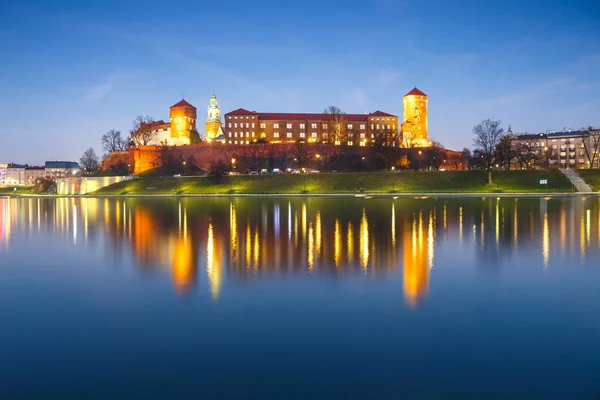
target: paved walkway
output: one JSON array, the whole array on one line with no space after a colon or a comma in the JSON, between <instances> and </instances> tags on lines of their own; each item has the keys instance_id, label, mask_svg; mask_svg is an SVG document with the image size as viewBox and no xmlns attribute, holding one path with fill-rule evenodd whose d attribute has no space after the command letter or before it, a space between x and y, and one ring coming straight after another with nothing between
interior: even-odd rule
<instances>
[{"instance_id":1,"label":"paved walkway","mask_svg":"<svg viewBox=\"0 0 600 400\"><path fill-rule=\"evenodd\" d=\"M578 192L588 193L592 193L593 189L586 183L574 169L559 169L572 183Z\"/></svg>"}]
</instances>

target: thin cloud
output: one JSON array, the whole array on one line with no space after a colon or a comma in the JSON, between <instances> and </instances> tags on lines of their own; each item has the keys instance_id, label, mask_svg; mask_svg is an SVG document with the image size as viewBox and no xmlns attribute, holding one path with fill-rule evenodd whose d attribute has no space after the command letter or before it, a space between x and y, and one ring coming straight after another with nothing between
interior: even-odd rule
<instances>
[{"instance_id":1,"label":"thin cloud","mask_svg":"<svg viewBox=\"0 0 600 400\"><path fill-rule=\"evenodd\" d=\"M93 86L87 90L84 97L86 101L93 102L98 101L106 97L112 90L114 86L113 82L110 78L104 82L97 85Z\"/></svg>"},{"instance_id":2,"label":"thin cloud","mask_svg":"<svg viewBox=\"0 0 600 400\"><path fill-rule=\"evenodd\" d=\"M391 69L384 69L380 71L379 72L377 76L377 81L383 84L388 85L397 83L399 79L402 75L400 71L395 70Z\"/></svg>"}]
</instances>

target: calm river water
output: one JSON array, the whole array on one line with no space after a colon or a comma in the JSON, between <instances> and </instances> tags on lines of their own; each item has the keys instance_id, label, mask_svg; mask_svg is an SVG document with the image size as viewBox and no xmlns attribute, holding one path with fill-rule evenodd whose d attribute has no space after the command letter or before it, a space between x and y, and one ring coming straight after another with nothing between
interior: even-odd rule
<instances>
[{"instance_id":1,"label":"calm river water","mask_svg":"<svg viewBox=\"0 0 600 400\"><path fill-rule=\"evenodd\" d=\"M225 199L0 199L0 398L411 398L600 398L600 198L555 197L551 198L281 198Z\"/></svg>"}]
</instances>

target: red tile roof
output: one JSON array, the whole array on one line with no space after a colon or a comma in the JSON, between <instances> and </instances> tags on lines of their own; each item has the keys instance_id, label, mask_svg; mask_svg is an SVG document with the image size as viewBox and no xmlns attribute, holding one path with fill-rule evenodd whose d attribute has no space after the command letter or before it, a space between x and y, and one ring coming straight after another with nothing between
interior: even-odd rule
<instances>
[{"instance_id":1,"label":"red tile roof","mask_svg":"<svg viewBox=\"0 0 600 400\"><path fill-rule=\"evenodd\" d=\"M408 96L413 95L424 96L428 96L420 90L415 87L405 95L405 97Z\"/></svg>"},{"instance_id":2,"label":"red tile roof","mask_svg":"<svg viewBox=\"0 0 600 400\"><path fill-rule=\"evenodd\" d=\"M378 110L370 114L370 116L383 117L395 117L397 116Z\"/></svg>"},{"instance_id":3,"label":"red tile roof","mask_svg":"<svg viewBox=\"0 0 600 400\"><path fill-rule=\"evenodd\" d=\"M252 115L257 114L256 112L247 110L242 108L240 108L225 114L228 115Z\"/></svg>"},{"instance_id":4,"label":"red tile roof","mask_svg":"<svg viewBox=\"0 0 600 400\"><path fill-rule=\"evenodd\" d=\"M183 99L182 100L170 107L170 108L177 107L186 107L197 108L195 107Z\"/></svg>"}]
</instances>

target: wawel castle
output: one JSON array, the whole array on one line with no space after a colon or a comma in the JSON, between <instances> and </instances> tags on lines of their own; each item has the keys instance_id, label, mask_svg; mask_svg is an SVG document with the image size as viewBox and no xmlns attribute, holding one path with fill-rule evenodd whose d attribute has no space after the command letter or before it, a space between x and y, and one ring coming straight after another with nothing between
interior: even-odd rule
<instances>
[{"instance_id":1,"label":"wawel castle","mask_svg":"<svg viewBox=\"0 0 600 400\"><path fill-rule=\"evenodd\" d=\"M342 144L352 146L367 146L374 138L376 134L384 133L396 138L398 145L405 147L427 147L431 145L428 136L427 109L428 96L415 87L403 97L404 117L401 123L397 115L377 110L367 114L348 114L337 111L322 113L274 113L251 111L244 108L239 108L224 115L224 121L221 120L221 112L215 94L210 98L205 125L204 136L206 140L238 145L258 142L265 143L288 143L302 141L309 143L326 143L338 145ZM197 133L197 109L184 99L170 107L170 122L156 121L151 124L152 134L147 144L152 145L165 144L175 146L191 144L193 135Z\"/></svg>"}]
</instances>

